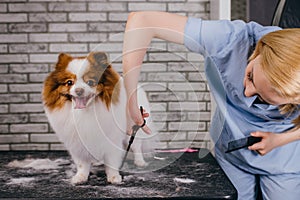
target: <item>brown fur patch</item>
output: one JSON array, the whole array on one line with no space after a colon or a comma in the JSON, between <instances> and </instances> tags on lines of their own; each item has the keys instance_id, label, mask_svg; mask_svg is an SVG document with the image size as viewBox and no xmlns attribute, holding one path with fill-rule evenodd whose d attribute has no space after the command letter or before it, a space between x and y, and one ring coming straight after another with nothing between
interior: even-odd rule
<instances>
[{"instance_id":1,"label":"brown fur patch","mask_svg":"<svg viewBox=\"0 0 300 200\"><path fill-rule=\"evenodd\" d=\"M102 52L91 52L87 58L88 60L91 64L91 68L87 71L86 76L87 77L97 78L100 77L98 81L97 88L98 93L99 91L99 97L106 105L108 109L110 108L110 104L114 104L118 102L119 99L120 87L118 83L120 78L119 74L113 69L111 65L108 61L106 54ZM85 80L85 75L84 77Z\"/></svg>"},{"instance_id":2,"label":"brown fur patch","mask_svg":"<svg viewBox=\"0 0 300 200\"><path fill-rule=\"evenodd\" d=\"M51 110L55 109L59 109L63 107L66 101L71 101L71 96L69 95L70 87L72 87L68 85L68 81L76 82L76 75L66 71L68 64L72 61L72 57L70 55L66 54L60 54L58 58L58 61L55 67L55 70L49 74L44 83L43 94L42 93L44 104Z\"/></svg>"}]
</instances>

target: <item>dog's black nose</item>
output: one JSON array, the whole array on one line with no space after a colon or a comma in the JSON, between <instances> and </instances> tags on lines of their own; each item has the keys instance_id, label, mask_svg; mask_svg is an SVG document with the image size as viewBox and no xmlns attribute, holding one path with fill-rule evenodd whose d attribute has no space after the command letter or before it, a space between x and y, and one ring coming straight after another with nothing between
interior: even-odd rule
<instances>
[{"instance_id":1,"label":"dog's black nose","mask_svg":"<svg viewBox=\"0 0 300 200\"><path fill-rule=\"evenodd\" d=\"M82 88L76 88L75 91L75 93L79 96L83 95L84 91L84 89Z\"/></svg>"}]
</instances>

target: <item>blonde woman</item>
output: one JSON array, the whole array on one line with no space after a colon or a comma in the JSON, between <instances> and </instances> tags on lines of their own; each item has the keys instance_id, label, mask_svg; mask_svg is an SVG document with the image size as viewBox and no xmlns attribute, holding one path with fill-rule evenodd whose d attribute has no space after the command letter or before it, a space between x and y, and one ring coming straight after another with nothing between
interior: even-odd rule
<instances>
[{"instance_id":1,"label":"blonde woman","mask_svg":"<svg viewBox=\"0 0 300 200\"><path fill-rule=\"evenodd\" d=\"M260 186L264 199L279 200L286 199L295 200L300 198L300 138L298 105L300 101L300 29L282 30L277 27L264 27L254 22L246 23L242 21L210 21L187 17L169 13L159 12L137 12L129 15L124 38L123 61L123 69L128 100L129 111L133 124L143 124L143 120L137 105L136 89L141 66L148 46L153 38L157 38L176 43L185 45L189 50L203 55L205 59L205 73L212 93L217 103L217 108L212 123L210 132L215 144L215 152L217 160L236 188L239 200L256 199L258 186ZM229 153L225 153L229 141L249 136L262 137L261 141L249 147ZM249 59L249 50L255 45L256 49ZM146 125L143 130L149 131Z\"/></svg>"}]
</instances>

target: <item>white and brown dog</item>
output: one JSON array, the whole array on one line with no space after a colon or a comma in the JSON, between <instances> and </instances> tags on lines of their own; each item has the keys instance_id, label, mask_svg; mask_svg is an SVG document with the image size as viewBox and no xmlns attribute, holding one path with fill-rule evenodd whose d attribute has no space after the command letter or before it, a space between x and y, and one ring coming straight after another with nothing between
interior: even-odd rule
<instances>
[{"instance_id":1,"label":"white and brown dog","mask_svg":"<svg viewBox=\"0 0 300 200\"><path fill-rule=\"evenodd\" d=\"M43 94L43 101L46 114L52 127L71 155L77 167L77 172L70 181L74 184L81 183L87 181L92 163L100 161L104 163L108 182L113 183L120 183L122 179L119 173L119 168L122 162L124 154L124 141L127 145L129 136L126 133L126 107L127 99L123 81L119 74L115 71L109 63L106 54L102 52L92 52L86 57L73 57L67 54L61 53L56 64L54 71L49 74L44 83ZM149 139L149 135L147 135L140 130L137 135L136 139L131 147L134 155L134 163L139 166L145 166L146 162L144 160L142 146L145 139ZM138 89L138 96L139 104L149 111L149 103L145 93L142 89Z\"/></svg>"}]
</instances>

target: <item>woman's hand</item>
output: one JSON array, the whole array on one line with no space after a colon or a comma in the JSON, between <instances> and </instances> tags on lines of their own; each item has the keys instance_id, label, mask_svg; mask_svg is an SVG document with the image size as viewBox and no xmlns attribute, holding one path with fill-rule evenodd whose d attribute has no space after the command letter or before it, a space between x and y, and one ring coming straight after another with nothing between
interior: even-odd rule
<instances>
[{"instance_id":1,"label":"woman's hand","mask_svg":"<svg viewBox=\"0 0 300 200\"><path fill-rule=\"evenodd\" d=\"M132 127L135 125L142 126L143 131L148 134L151 134L151 130L147 125L147 121L146 119L146 123L143 127L142 125L144 124L144 119L148 117L149 117L149 112L148 114L146 110L143 110L143 116L137 106L134 106L131 104L128 105L127 114L127 132L130 136L132 133Z\"/></svg>"},{"instance_id":2,"label":"woman's hand","mask_svg":"<svg viewBox=\"0 0 300 200\"><path fill-rule=\"evenodd\" d=\"M262 139L260 142L256 143L251 146L248 147L249 150L251 150L255 151L261 155L265 155L271 151L275 148L279 146L280 146L281 134L277 134L269 132L260 132L259 131L251 133L251 136L257 137L261 137Z\"/></svg>"},{"instance_id":3,"label":"woman's hand","mask_svg":"<svg viewBox=\"0 0 300 200\"><path fill-rule=\"evenodd\" d=\"M260 142L248 147L250 149L248 150L253 150L257 152L261 155L265 155L271 151L275 148L282 146L286 144L300 140L300 129L297 127L293 129L279 134L277 133L267 132L263 132L257 131L250 134L255 137L260 137L262 138L261 142Z\"/></svg>"}]
</instances>

